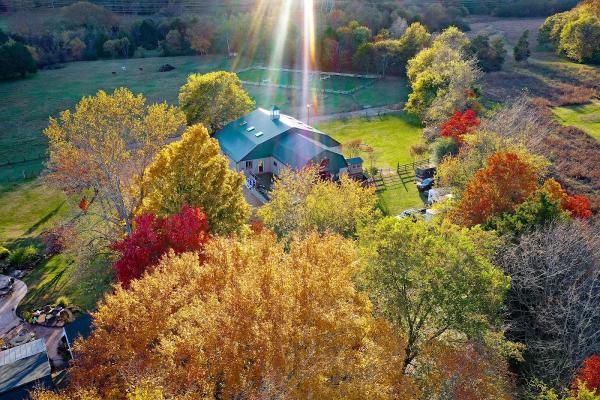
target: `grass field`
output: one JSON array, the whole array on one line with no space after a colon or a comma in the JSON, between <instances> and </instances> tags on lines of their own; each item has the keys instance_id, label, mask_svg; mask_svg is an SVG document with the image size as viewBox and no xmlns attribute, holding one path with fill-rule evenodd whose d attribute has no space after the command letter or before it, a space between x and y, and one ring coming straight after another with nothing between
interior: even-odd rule
<instances>
[{"instance_id":1,"label":"grass field","mask_svg":"<svg viewBox=\"0 0 600 400\"><path fill-rule=\"evenodd\" d=\"M373 147L376 155L374 165L380 168L396 168L398 164L406 164L414 161L410 155L410 146L420 142L422 138L422 129L417 120L406 114L402 113L397 115L389 115L368 120L363 118L326 122L318 125L318 128L342 143L357 139L361 139L363 143ZM391 215L396 215L407 208L423 206L423 201L414 184L410 183L405 186L388 189L380 194L380 200L384 209ZM368 158L365 157L365 167L370 167Z\"/></svg>"},{"instance_id":2,"label":"grass field","mask_svg":"<svg viewBox=\"0 0 600 400\"><path fill-rule=\"evenodd\" d=\"M81 265L66 255L58 255L44 260L25 276L24 280L30 290L19 309L26 310L53 302L60 296L66 296L74 303L87 310L93 308L96 302L109 287L112 280L112 271L106 260L98 259L90 265ZM35 180L12 185L0 186L0 243L12 249L27 244L39 244L38 235L70 215L69 203L64 195L41 184L39 180Z\"/></svg>"},{"instance_id":3,"label":"grass field","mask_svg":"<svg viewBox=\"0 0 600 400\"><path fill-rule=\"evenodd\" d=\"M239 78L245 81L260 83L266 81L273 84L284 85L302 86L303 81L303 77L302 73L294 71L275 71L255 68L239 72ZM340 91L349 91L364 85L368 85L373 83L376 79L369 79L358 77L329 75L323 73L319 75L315 74L311 74L310 79L310 87L314 89L326 89Z\"/></svg>"},{"instance_id":4,"label":"grass field","mask_svg":"<svg viewBox=\"0 0 600 400\"><path fill-rule=\"evenodd\" d=\"M581 129L600 141L600 101L594 101L589 104L582 105L557 107L553 108L553 112L562 123L567 126L574 126Z\"/></svg>"},{"instance_id":5,"label":"grass field","mask_svg":"<svg viewBox=\"0 0 600 400\"><path fill-rule=\"evenodd\" d=\"M47 125L49 116L56 116L65 109L72 109L82 96L93 95L99 90L111 91L120 86L127 86L135 93L144 93L150 102L167 102L176 105L178 92L190 73L198 72L203 73L215 70L227 70L231 68L230 61L220 56L191 56L187 57L162 57L68 63L63 68L52 70L43 70L23 80L0 82L0 95L3 105L0 109L0 181L15 180L38 173L42 170L47 144L42 132ZM394 104L404 101L407 95L406 82L402 80L378 81L374 86L359 91L355 96L332 94L320 94L317 99L318 107L314 110L321 115L356 110L368 105ZM297 90L249 86L247 89L259 106L266 107L276 104L286 113L297 116L304 110ZM158 72L159 67L167 63L177 67L174 71L163 73ZM385 97L379 94L385 89ZM7 163L15 164L2 166Z\"/></svg>"}]
</instances>

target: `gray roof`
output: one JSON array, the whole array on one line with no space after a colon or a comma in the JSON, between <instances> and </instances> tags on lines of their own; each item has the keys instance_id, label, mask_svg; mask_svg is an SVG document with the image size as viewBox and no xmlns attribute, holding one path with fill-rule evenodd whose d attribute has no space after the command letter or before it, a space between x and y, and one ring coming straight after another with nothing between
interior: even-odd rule
<instances>
[{"instance_id":1,"label":"gray roof","mask_svg":"<svg viewBox=\"0 0 600 400\"><path fill-rule=\"evenodd\" d=\"M339 142L322 132L292 117L282 114L281 113L279 119L272 120L270 111L259 108L253 112L229 124L213 136L218 140L224 154L236 162L273 156L287 165L297 168L303 167L308 161L321 159L326 154L336 159L334 163L338 169L345 166L345 160L338 149Z\"/></svg>"},{"instance_id":2,"label":"gray roof","mask_svg":"<svg viewBox=\"0 0 600 400\"><path fill-rule=\"evenodd\" d=\"M48 377L51 373L51 369L43 340L39 339L34 341L0 352L0 393L2 393L41 379Z\"/></svg>"}]
</instances>

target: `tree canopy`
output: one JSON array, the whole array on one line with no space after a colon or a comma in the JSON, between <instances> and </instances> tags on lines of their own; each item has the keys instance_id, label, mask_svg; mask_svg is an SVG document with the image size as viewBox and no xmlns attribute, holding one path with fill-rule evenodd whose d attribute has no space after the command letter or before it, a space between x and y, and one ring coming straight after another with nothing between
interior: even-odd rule
<instances>
[{"instance_id":1,"label":"tree canopy","mask_svg":"<svg viewBox=\"0 0 600 400\"><path fill-rule=\"evenodd\" d=\"M403 357L401 341L386 322L373 317L368 297L354 288L353 277L356 271L356 253L351 242L338 236L310 234L306 238L291 240L287 253L269 232L245 239L215 238L205 246L202 263L197 254L191 253L164 258L154 272L132 283L129 290L118 288L103 301L94 315L94 331L90 337L76 344L76 359L70 373L72 388L94 388L104 397L125 398L130 385L152 378L155 386L163 389L165 397L182 396L213 398L267 398L374 399L409 398L416 391L410 379L398 375Z\"/></svg>"},{"instance_id":2,"label":"tree canopy","mask_svg":"<svg viewBox=\"0 0 600 400\"><path fill-rule=\"evenodd\" d=\"M212 233L222 234L238 232L249 217L250 210L244 198L242 188L245 181L243 175L230 169L228 159L221 154L218 142L210 137L205 127L199 124L187 128L180 139L171 143L161 150L147 169L143 178L142 185L145 195L138 213L152 213L163 216L177 213L185 204L201 208L208 218Z\"/></svg>"},{"instance_id":3,"label":"tree canopy","mask_svg":"<svg viewBox=\"0 0 600 400\"><path fill-rule=\"evenodd\" d=\"M322 233L329 231L349 237L355 236L359 228L364 227L378 216L376 209L377 198L372 188L363 188L361 184L346 177L342 177L339 183L320 179L317 167L311 167L298 171L288 169L284 170L276 181L270 194L272 200L260 209L259 214L267 227L271 229L281 237L288 236L294 233L300 234L315 230Z\"/></svg>"},{"instance_id":4,"label":"tree canopy","mask_svg":"<svg viewBox=\"0 0 600 400\"><path fill-rule=\"evenodd\" d=\"M429 224L421 220L414 222L408 219L386 218L360 236L363 251L364 279L377 313L384 316L401 329L407 336L403 373L412 364L426 345L446 335L454 337L451 332L460 333L471 339L483 334L498 319L509 280L490 260L499 244L495 235L478 229L468 230L449 224Z\"/></svg>"},{"instance_id":5,"label":"tree canopy","mask_svg":"<svg viewBox=\"0 0 600 400\"><path fill-rule=\"evenodd\" d=\"M180 88L179 101L181 108L185 114L189 125L201 123L212 133L220 129L230 122L254 110L255 103L244 89L237 75L233 73L221 71L204 74L191 74L188 78L187 83Z\"/></svg>"}]
</instances>

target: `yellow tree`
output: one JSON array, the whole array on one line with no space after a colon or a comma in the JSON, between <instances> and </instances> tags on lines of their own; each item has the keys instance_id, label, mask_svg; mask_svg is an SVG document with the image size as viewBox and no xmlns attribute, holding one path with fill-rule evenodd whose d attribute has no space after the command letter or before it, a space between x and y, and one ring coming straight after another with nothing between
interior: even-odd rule
<instances>
[{"instance_id":1,"label":"yellow tree","mask_svg":"<svg viewBox=\"0 0 600 400\"><path fill-rule=\"evenodd\" d=\"M205 74L193 74L189 76L186 84L180 88L179 99L180 106L186 115L188 124L203 123L212 133L220 129L228 123L252 111L255 107L255 103L243 88L240 80L236 74L224 71L219 71Z\"/></svg>"},{"instance_id":2,"label":"yellow tree","mask_svg":"<svg viewBox=\"0 0 600 400\"><path fill-rule=\"evenodd\" d=\"M188 128L179 141L174 142L162 149L145 173L142 185L145 195L140 211L164 215L176 214L185 204L201 208L207 216L212 232L223 234L238 231L249 217L249 208L243 196L242 188L244 177L229 168L229 163L226 157L221 154L218 142L210 137L205 127L199 124Z\"/></svg>"},{"instance_id":3,"label":"yellow tree","mask_svg":"<svg viewBox=\"0 0 600 400\"><path fill-rule=\"evenodd\" d=\"M319 176L317 167L310 167L299 171L289 169L282 171L271 192L271 201L260 209L259 214L262 218L266 226L276 232L280 237L287 236L293 233L305 233L315 229L322 233L329 231L348 237L354 236L360 227L365 226L377 218L379 214L376 209L377 199L373 188L364 188L357 182L343 176L339 183L321 180Z\"/></svg>"},{"instance_id":4,"label":"yellow tree","mask_svg":"<svg viewBox=\"0 0 600 400\"><path fill-rule=\"evenodd\" d=\"M166 257L154 272L133 283L129 291L118 288L104 299L94 317L95 330L89 338L76 344L76 359L71 371L72 389L95 387L103 397L122 398L132 383L151 377L167 398L186 395L193 398L252 399L264 398L315 399L409 399L415 390L410 378L401 376L399 371L404 357L402 342L387 322L372 317L370 302L366 295L356 290L353 284L356 265L356 252L352 242L337 236L312 234L288 243L287 251L269 232L249 238L216 238L207 245L201 262L195 253Z\"/></svg>"},{"instance_id":5,"label":"yellow tree","mask_svg":"<svg viewBox=\"0 0 600 400\"><path fill-rule=\"evenodd\" d=\"M74 112L68 110L61 113L58 119L50 118L50 123L43 133L49 138L50 154L48 179L53 185L70 193L78 193L88 190L93 191L92 204L95 200L99 205L93 209L101 220L110 225L114 235L115 230L131 234L134 212L141 204L144 193L140 185L144 177L145 171L167 138L177 135L185 124L185 115L165 103L148 105L142 95L135 95L125 88L118 88L111 95L100 90L95 96L85 97L78 103Z\"/></svg>"}]
</instances>

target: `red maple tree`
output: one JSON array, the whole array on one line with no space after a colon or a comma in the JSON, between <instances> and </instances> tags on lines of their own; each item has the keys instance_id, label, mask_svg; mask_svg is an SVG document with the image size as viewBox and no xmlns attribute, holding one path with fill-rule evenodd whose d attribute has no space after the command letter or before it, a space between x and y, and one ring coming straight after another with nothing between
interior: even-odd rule
<instances>
[{"instance_id":1,"label":"red maple tree","mask_svg":"<svg viewBox=\"0 0 600 400\"><path fill-rule=\"evenodd\" d=\"M165 218L158 217L151 213L139 215L135 220L135 229L133 233L122 240L114 243L111 247L120 254L120 258L114 265L118 280L124 287L128 287L131 281L139 278L147 271L151 270L165 253L171 249L177 254L190 251L201 251L209 237L208 232L209 228L206 215L199 209L184 205L179 213Z\"/></svg>"},{"instance_id":2,"label":"red maple tree","mask_svg":"<svg viewBox=\"0 0 600 400\"><path fill-rule=\"evenodd\" d=\"M441 130L442 136L453 138L458 144L462 144L464 141L464 135L471 133L476 127L480 125L480 120L472 109L468 109L463 113L457 111L447 122L442 125Z\"/></svg>"},{"instance_id":3,"label":"red maple tree","mask_svg":"<svg viewBox=\"0 0 600 400\"><path fill-rule=\"evenodd\" d=\"M600 355L592 355L585 360L579 372L575 378L573 382L573 389L576 393L579 385L584 384L588 389L597 391L596 393L600 394Z\"/></svg>"},{"instance_id":4,"label":"red maple tree","mask_svg":"<svg viewBox=\"0 0 600 400\"><path fill-rule=\"evenodd\" d=\"M476 172L467 184L463 196L458 205L453 211L451 216L453 220L466 226L472 226L486 222L490 217L507 212L512 212L516 207L527 199L531 193L537 189L537 176L535 167L521 159L517 154L509 152L500 152L490 156L486 167Z\"/></svg>"},{"instance_id":5,"label":"red maple tree","mask_svg":"<svg viewBox=\"0 0 600 400\"><path fill-rule=\"evenodd\" d=\"M566 210L571 212L571 214L574 218L587 219L592 216L592 212L590 203L589 199L585 196L581 195L576 195L574 196L568 196L565 203L563 207Z\"/></svg>"}]
</instances>

